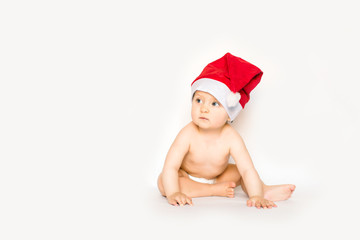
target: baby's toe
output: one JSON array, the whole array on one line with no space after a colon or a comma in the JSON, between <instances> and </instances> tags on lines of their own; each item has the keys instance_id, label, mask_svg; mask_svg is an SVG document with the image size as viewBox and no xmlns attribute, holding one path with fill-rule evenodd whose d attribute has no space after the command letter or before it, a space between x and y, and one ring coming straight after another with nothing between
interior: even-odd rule
<instances>
[{"instance_id":1,"label":"baby's toe","mask_svg":"<svg viewBox=\"0 0 360 240\"><path fill-rule=\"evenodd\" d=\"M227 192L228 197L232 197L230 198L234 197L234 188L229 188L228 187Z\"/></svg>"}]
</instances>

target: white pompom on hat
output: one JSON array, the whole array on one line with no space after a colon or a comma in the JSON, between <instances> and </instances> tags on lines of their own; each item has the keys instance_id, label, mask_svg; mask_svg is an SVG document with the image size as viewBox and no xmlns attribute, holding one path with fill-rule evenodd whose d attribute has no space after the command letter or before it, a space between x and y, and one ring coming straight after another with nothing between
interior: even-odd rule
<instances>
[{"instance_id":1,"label":"white pompom on hat","mask_svg":"<svg viewBox=\"0 0 360 240\"><path fill-rule=\"evenodd\" d=\"M254 65L238 57L234 56L227 52L223 57L207 65L199 76L192 82L191 86L192 96L197 91L202 91L210 93L212 95L222 104L229 116L231 121L233 121L250 98L250 93L257 85L260 81L263 74L261 70Z\"/></svg>"},{"instance_id":2,"label":"white pompom on hat","mask_svg":"<svg viewBox=\"0 0 360 240\"><path fill-rule=\"evenodd\" d=\"M234 93L231 92L227 97L227 106L230 107L235 107L239 102L241 98L240 92L239 94L238 92Z\"/></svg>"}]
</instances>

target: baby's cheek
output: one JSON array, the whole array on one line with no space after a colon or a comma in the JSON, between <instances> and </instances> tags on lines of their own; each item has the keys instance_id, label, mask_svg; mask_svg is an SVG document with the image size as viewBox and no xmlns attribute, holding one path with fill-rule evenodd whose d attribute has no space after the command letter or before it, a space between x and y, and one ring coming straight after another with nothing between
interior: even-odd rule
<instances>
[{"instance_id":1,"label":"baby's cheek","mask_svg":"<svg viewBox=\"0 0 360 240\"><path fill-rule=\"evenodd\" d=\"M216 123L216 124L220 126L224 125L227 121L227 118L221 118L217 120Z\"/></svg>"},{"instance_id":2,"label":"baby's cheek","mask_svg":"<svg viewBox=\"0 0 360 240\"><path fill-rule=\"evenodd\" d=\"M226 110L222 108L220 112L219 110L219 116L218 114L220 122L224 122L226 123L229 118L229 117L226 111L224 111Z\"/></svg>"}]
</instances>

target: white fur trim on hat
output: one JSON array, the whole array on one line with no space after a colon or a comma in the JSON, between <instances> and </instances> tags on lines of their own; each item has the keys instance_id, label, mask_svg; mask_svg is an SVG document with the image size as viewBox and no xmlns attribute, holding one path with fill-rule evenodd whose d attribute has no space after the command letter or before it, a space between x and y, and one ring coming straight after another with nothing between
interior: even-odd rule
<instances>
[{"instance_id":1,"label":"white fur trim on hat","mask_svg":"<svg viewBox=\"0 0 360 240\"><path fill-rule=\"evenodd\" d=\"M203 78L194 82L191 88L192 96L193 96L196 91L203 91L209 93L215 97L222 105L228 114L230 118L231 121L233 121L239 113L241 111L242 107L239 102L240 98L240 94L238 93L233 93L227 86L227 85L219 81L207 78Z\"/></svg>"}]
</instances>

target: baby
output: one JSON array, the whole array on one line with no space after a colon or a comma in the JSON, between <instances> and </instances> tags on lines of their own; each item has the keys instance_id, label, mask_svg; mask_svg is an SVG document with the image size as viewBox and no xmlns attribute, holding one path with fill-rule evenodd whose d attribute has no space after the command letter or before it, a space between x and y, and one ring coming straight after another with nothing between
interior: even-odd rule
<instances>
[{"instance_id":1,"label":"baby","mask_svg":"<svg viewBox=\"0 0 360 240\"><path fill-rule=\"evenodd\" d=\"M258 208L269 208L276 207L274 201L287 200L295 189L295 185L278 185L268 186L262 182L252 162L243 140L236 130L231 127L228 122L232 122L249 99L249 94L260 81L263 72L255 66L242 59L227 53L225 56L207 65L201 74L192 84L192 92L193 96L191 113L192 121L182 129L174 141L168 152L162 172L158 179L158 187L161 194L166 197L170 204L182 206L186 204L192 205L192 197L215 196L234 197L234 188L240 185L248 196L247 206L254 206ZM236 164L229 164L228 160L231 155Z\"/></svg>"}]
</instances>

